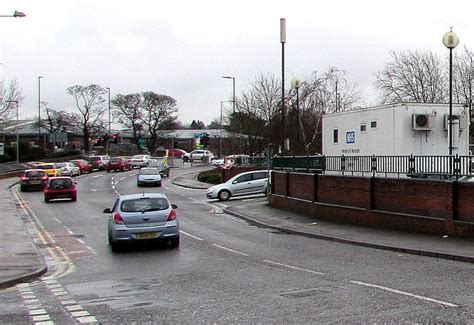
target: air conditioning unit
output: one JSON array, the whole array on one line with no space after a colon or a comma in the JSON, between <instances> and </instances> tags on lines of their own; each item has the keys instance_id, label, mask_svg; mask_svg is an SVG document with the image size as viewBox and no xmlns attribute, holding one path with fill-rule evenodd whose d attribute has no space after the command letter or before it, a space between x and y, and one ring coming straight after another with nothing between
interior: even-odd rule
<instances>
[{"instance_id":1,"label":"air conditioning unit","mask_svg":"<svg viewBox=\"0 0 474 325\"><path fill-rule=\"evenodd\" d=\"M459 121L459 130L464 130L468 128L468 117L466 114L462 114L460 115L452 115L453 117L453 119L458 119ZM445 114L444 117L444 130L448 131L449 121L449 114Z\"/></svg>"},{"instance_id":2,"label":"air conditioning unit","mask_svg":"<svg viewBox=\"0 0 474 325\"><path fill-rule=\"evenodd\" d=\"M415 131L429 130L433 129L433 116L429 114L413 114L412 117L412 126Z\"/></svg>"}]
</instances>

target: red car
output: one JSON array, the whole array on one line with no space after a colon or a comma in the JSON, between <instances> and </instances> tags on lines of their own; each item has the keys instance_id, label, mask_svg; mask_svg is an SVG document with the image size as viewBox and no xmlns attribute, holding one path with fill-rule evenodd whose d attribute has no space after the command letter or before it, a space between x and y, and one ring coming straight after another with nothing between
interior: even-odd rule
<instances>
[{"instance_id":1,"label":"red car","mask_svg":"<svg viewBox=\"0 0 474 325\"><path fill-rule=\"evenodd\" d=\"M187 153L186 151L181 149L174 148L172 149L167 149L169 158L170 157L181 158Z\"/></svg>"},{"instance_id":2,"label":"red car","mask_svg":"<svg viewBox=\"0 0 474 325\"><path fill-rule=\"evenodd\" d=\"M79 159L75 160L70 160L70 162L74 163L76 166L80 168L80 170L81 174L88 173L92 172L93 168L93 167L90 163L83 159Z\"/></svg>"},{"instance_id":3,"label":"red car","mask_svg":"<svg viewBox=\"0 0 474 325\"><path fill-rule=\"evenodd\" d=\"M28 169L23 172L22 176L20 176L20 188L22 192L26 191L32 188L40 189L41 190L45 187L47 183L48 177L44 170L38 169Z\"/></svg>"},{"instance_id":4,"label":"red car","mask_svg":"<svg viewBox=\"0 0 474 325\"><path fill-rule=\"evenodd\" d=\"M115 157L110 159L106 166L107 172L114 171L120 171L131 170L132 168L131 164L130 163L126 158L122 157Z\"/></svg>"},{"instance_id":5,"label":"red car","mask_svg":"<svg viewBox=\"0 0 474 325\"><path fill-rule=\"evenodd\" d=\"M44 190L44 201L48 203L52 200L57 199L69 198L73 201L77 201L77 189L76 184L71 177L63 177L50 177Z\"/></svg>"}]
</instances>

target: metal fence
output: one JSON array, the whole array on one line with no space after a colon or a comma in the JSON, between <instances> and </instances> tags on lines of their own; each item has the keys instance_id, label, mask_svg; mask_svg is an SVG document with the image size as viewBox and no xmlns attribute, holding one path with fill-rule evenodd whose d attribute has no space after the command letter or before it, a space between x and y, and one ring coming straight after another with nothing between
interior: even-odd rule
<instances>
[{"instance_id":1,"label":"metal fence","mask_svg":"<svg viewBox=\"0 0 474 325\"><path fill-rule=\"evenodd\" d=\"M274 157L272 163L273 169L280 170L290 170L304 172L315 172L319 173L332 172L339 172L342 174L354 174L363 175L370 174L374 175L397 176L404 175L414 177L422 177L428 175L449 175L459 177L473 175L474 156L461 156L457 155L449 156L417 156L413 155L397 156L343 156L306 156Z\"/></svg>"}]
</instances>

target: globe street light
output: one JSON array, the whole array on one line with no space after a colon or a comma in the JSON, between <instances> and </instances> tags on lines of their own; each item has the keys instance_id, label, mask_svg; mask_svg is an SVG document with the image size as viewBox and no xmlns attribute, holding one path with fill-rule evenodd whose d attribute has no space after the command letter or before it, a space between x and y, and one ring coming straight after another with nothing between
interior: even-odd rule
<instances>
[{"instance_id":1,"label":"globe street light","mask_svg":"<svg viewBox=\"0 0 474 325\"><path fill-rule=\"evenodd\" d=\"M450 31L444 35L442 40L444 45L449 49L449 106L449 155L452 156L453 147L452 121L452 51L459 43L459 39L457 35L453 32L451 27Z\"/></svg>"},{"instance_id":2,"label":"globe street light","mask_svg":"<svg viewBox=\"0 0 474 325\"><path fill-rule=\"evenodd\" d=\"M235 89L235 77L227 76L222 76L222 78L228 79L232 79L233 83L233 101L232 99L233 103L233 114L235 114L236 106Z\"/></svg>"}]
</instances>

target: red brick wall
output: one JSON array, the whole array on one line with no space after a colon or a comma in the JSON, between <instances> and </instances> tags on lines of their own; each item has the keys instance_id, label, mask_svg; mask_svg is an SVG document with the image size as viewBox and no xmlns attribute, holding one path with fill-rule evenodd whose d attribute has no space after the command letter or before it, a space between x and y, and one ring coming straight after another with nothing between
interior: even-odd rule
<instances>
[{"instance_id":1,"label":"red brick wall","mask_svg":"<svg viewBox=\"0 0 474 325\"><path fill-rule=\"evenodd\" d=\"M341 222L348 222L353 224L435 234L474 237L474 184L460 182L456 183L440 181L393 178L379 178L305 174L288 172L273 172L273 191L269 197L270 205L280 208L296 211L314 216L319 219Z\"/></svg>"}]
</instances>

